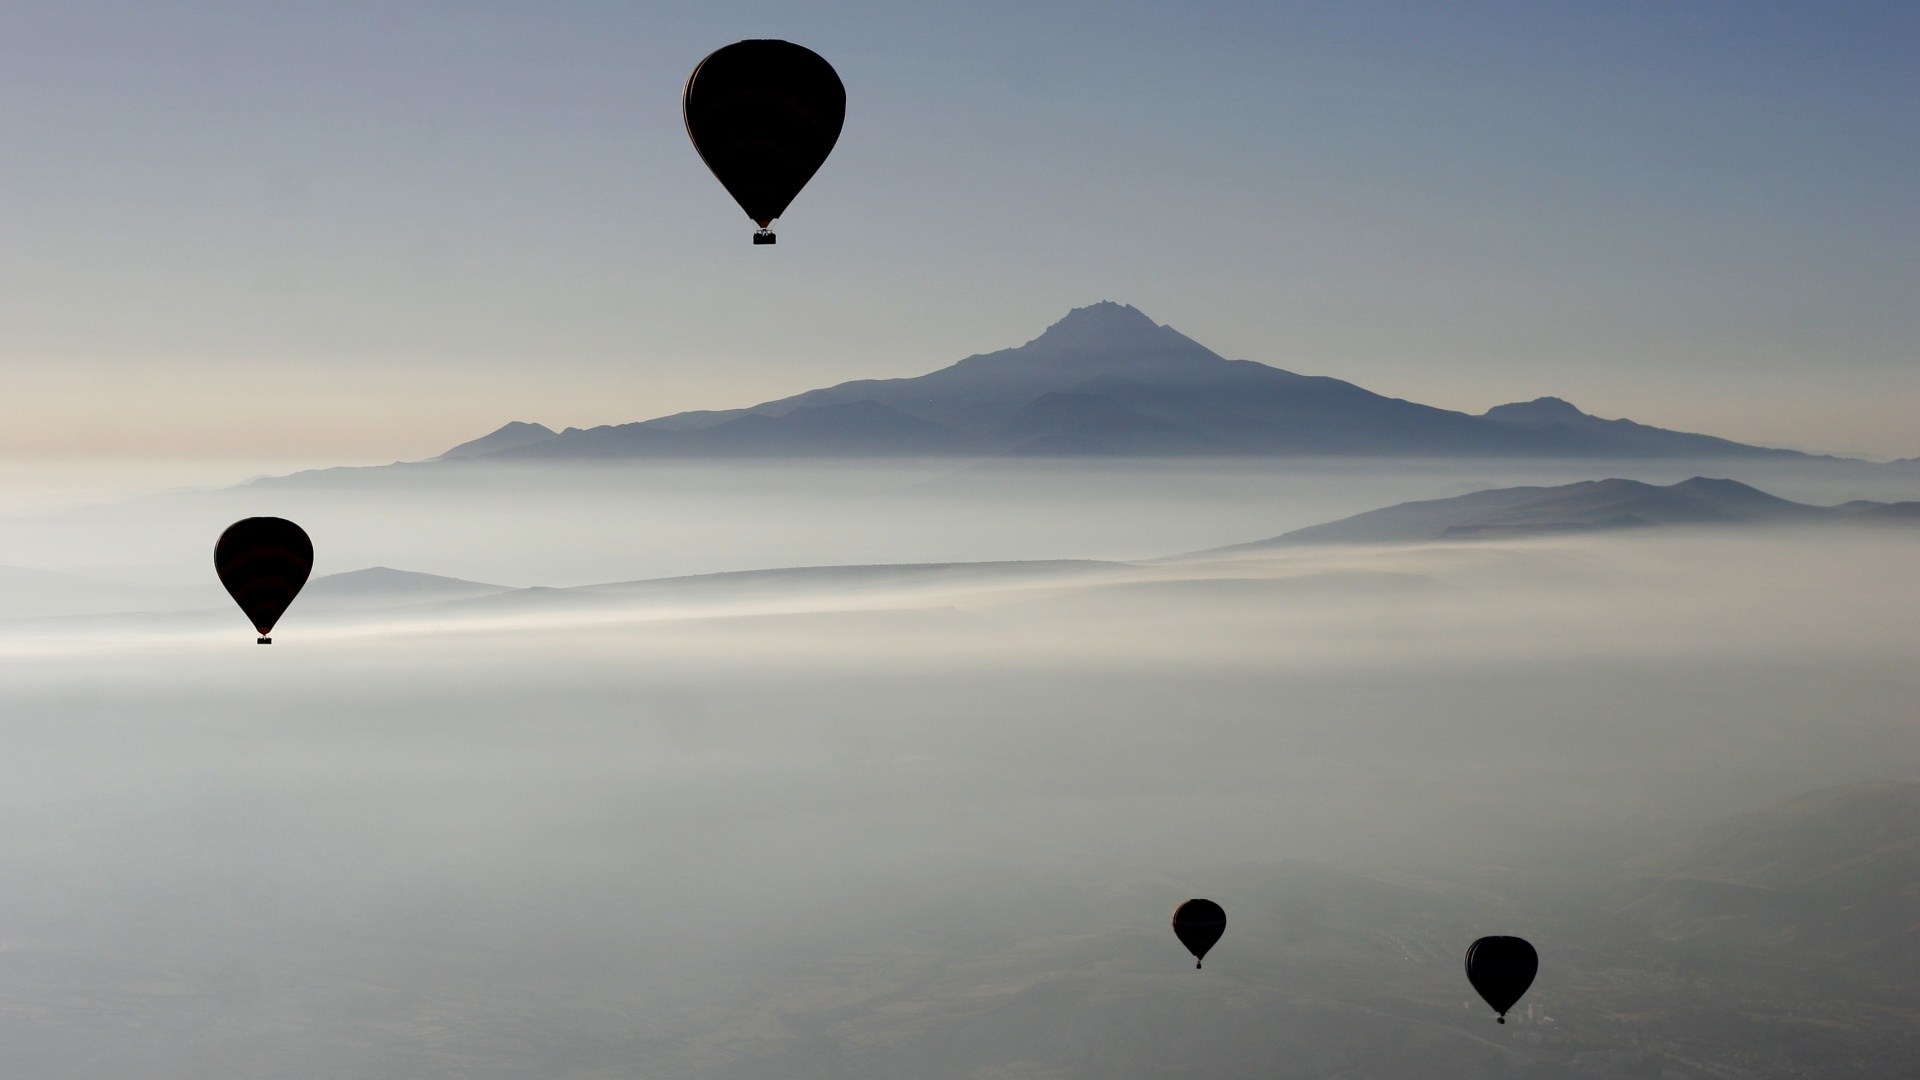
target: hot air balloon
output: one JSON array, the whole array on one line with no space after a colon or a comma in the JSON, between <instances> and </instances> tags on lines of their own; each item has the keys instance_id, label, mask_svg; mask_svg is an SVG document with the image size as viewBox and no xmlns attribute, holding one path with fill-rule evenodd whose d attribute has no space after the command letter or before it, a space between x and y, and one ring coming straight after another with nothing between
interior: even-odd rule
<instances>
[{"instance_id":1,"label":"hot air balloon","mask_svg":"<svg viewBox=\"0 0 1920 1080\"><path fill-rule=\"evenodd\" d=\"M776 236L768 229L821 166L837 141L844 120L846 99L843 85L829 62L804 47L780 40L745 40L721 48L703 59L688 79L683 95L683 113L688 133L702 159L759 228L752 242L772 245Z\"/></svg>"},{"instance_id":2,"label":"hot air balloon","mask_svg":"<svg viewBox=\"0 0 1920 1080\"><path fill-rule=\"evenodd\" d=\"M1175 934L1196 958L1196 969L1200 969L1204 956L1223 934L1226 920L1222 907L1211 900L1195 898L1187 901L1177 907L1173 915L1172 923Z\"/></svg>"},{"instance_id":3,"label":"hot air balloon","mask_svg":"<svg viewBox=\"0 0 1920 1080\"><path fill-rule=\"evenodd\" d=\"M1480 996L1500 1014L1498 1022L1504 1025L1504 1016L1525 993L1535 978L1538 967L1538 958L1534 947L1522 938L1507 936L1489 936L1478 939L1467 950L1465 961L1467 977Z\"/></svg>"},{"instance_id":4,"label":"hot air balloon","mask_svg":"<svg viewBox=\"0 0 1920 1080\"><path fill-rule=\"evenodd\" d=\"M214 552L215 567L221 582L256 628L259 644L271 644L271 629L303 587L311 572L314 551L308 535L295 523L277 517L252 517L235 522L222 533Z\"/></svg>"}]
</instances>

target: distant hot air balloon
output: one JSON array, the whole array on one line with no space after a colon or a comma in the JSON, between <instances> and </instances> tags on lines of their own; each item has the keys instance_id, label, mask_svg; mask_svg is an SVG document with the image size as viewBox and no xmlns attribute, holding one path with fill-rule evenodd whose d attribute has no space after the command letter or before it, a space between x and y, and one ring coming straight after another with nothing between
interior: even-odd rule
<instances>
[{"instance_id":1,"label":"distant hot air balloon","mask_svg":"<svg viewBox=\"0 0 1920 1080\"><path fill-rule=\"evenodd\" d=\"M828 61L804 47L780 40L745 40L721 48L703 59L688 79L683 96L683 112L688 132L701 158L759 228L754 244L773 244L776 238L769 228L821 166L836 143L844 121L846 98L843 84Z\"/></svg>"},{"instance_id":2,"label":"distant hot air balloon","mask_svg":"<svg viewBox=\"0 0 1920 1080\"><path fill-rule=\"evenodd\" d=\"M313 562L313 549L309 537L297 524L275 517L252 517L234 523L223 532L216 545L213 562L221 582L259 632L258 644L271 644L270 631L308 580Z\"/></svg>"},{"instance_id":3,"label":"distant hot air balloon","mask_svg":"<svg viewBox=\"0 0 1920 1080\"><path fill-rule=\"evenodd\" d=\"M1504 1024L1504 1016L1526 992L1537 974L1538 958L1534 947L1522 938L1509 936L1489 936L1478 939L1467 950L1465 961L1467 977L1480 996L1500 1014L1498 1022Z\"/></svg>"},{"instance_id":4,"label":"distant hot air balloon","mask_svg":"<svg viewBox=\"0 0 1920 1080\"><path fill-rule=\"evenodd\" d=\"M1196 898L1188 900L1175 909L1172 921L1174 931L1179 939L1196 958L1196 969L1200 968L1204 956L1223 935L1226 921L1223 909L1214 901Z\"/></svg>"}]
</instances>

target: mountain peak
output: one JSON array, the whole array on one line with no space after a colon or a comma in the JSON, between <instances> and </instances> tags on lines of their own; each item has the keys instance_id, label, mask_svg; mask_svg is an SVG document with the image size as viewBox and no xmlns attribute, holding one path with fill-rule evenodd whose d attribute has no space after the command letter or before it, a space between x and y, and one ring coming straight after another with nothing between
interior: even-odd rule
<instances>
[{"instance_id":1,"label":"mountain peak","mask_svg":"<svg viewBox=\"0 0 1920 1080\"><path fill-rule=\"evenodd\" d=\"M514 421L506 424L485 436L461 444L441 454L438 460L450 460L480 457L491 453L513 449L556 438L559 434L542 424Z\"/></svg>"},{"instance_id":2,"label":"mountain peak","mask_svg":"<svg viewBox=\"0 0 1920 1080\"><path fill-rule=\"evenodd\" d=\"M1147 348L1163 348L1172 343L1188 343L1188 339L1169 328L1158 324L1135 307L1110 301L1102 301L1085 307L1075 308L1024 347L1029 349L1066 352L1132 350Z\"/></svg>"},{"instance_id":3,"label":"mountain peak","mask_svg":"<svg viewBox=\"0 0 1920 1080\"><path fill-rule=\"evenodd\" d=\"M1557 422L1568 422L1586 419L1588 415L1571 403L1557 397L1545 396L1530 401L1505 404L1493 407L1483 414L1487 419L1530 426L1544 426Z\"/></svg>"}]
</instances>

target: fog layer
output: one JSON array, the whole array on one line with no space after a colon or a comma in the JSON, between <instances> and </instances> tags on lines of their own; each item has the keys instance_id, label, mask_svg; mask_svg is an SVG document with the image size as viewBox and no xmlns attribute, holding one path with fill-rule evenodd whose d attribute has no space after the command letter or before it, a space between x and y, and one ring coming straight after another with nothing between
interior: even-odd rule
<instances>
[{"instance_id":1,"label":"fog layer","mask_svg":"<svg viewBox=\"0 0 1920 1080\"><path fill-rule=\"evenodd\" d=\"M13 620L0 633L0 1073L10 1076L1115 1077L1211 1074L1473 1076L1523 1063L1682 1070L1765 1052L1768 1069L1868 1073L1897 1058L1903 981L1807 955L1698 944L1680 975L1632 913L1635 869L1719 820L1818 789L1919 777L1920 546L1903 533L1655 532L1521 542L1291 550L1229 559L1138 559L1275 533L1318 508L1201 493L1149 477L1091 512L1136 523L1123 546L979 540L997 530L1040 537L1072 516L1012 484L967 543L988 555L1107 557L1105 562L804 571L425 602L381 593L293 610L264 649L235 615L185 602L153 610ZM1460 951L1480 933L1524 933L1541 947L1540 1022L1497 1029L1458 976ZM484 531L477 502L443 564L364 559L451 574L533 537L550 552L576 523L611 560L609 535L589 514L530 522L504 504ZM1197 973L1165 924L1189 895L1224 904L1228 934ZM221 494L186 511L127 503L94 519L151 522L160 538L244 500ZM900 525L877 515L839 524L907 552ZM75 525L61 518L13 525L17 551ZM1378 480L1424 495L1437 481L1417 473ZM1806 1033L1832 1007L1856 1020Z\"/></svg>"}]
</instances>

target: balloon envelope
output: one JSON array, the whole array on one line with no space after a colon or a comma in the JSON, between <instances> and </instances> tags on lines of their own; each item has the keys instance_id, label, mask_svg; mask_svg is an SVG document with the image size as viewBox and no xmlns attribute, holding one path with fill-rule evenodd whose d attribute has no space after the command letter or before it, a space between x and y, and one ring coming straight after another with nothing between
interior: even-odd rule
<instances>
[{"instance_id":1,"label":"balloon envelope","mask_svg":"<svg viewBox=\"0 0 1920 1080\"><path fill-rule=\"evenodd\" d=\"M1226 920L1222 907L1211 900L1195 898L1178 906L1173 915L1172 926L1178 938L1196 958L1197 969L1204 956L1223 934Z\"/></svg>"},{"instance_id":2,"label":"balloon envelope","mask_svg":"<svg viewBox=\"0 0 1920 1080\"><path fill-rule=\"evenodd\" d=\"M826 159L838 139L845 115L845 88L831 65L811 50L782 40L746 40L721 48L702 60L689 78L683 94L683 113L688 132L700 156L749 216L763 228L781 215Z\"/></svg>"},{"instance_id":3,"label":"balloon envelope","mask_svg":"<svg viewBox=\"0 0 1920 1080\"><path fill-rule=\"evenodd\" d=\"M1467 977L1481 997L1503 1017L1529 988L1537 973L1538 963L1537 953L1531 944L1521 938L1508 936L1489 936L1476 940L1467 951L1465 960Z\"/></svg>"},{"instance_id":4,"label":"balloon envelope","mask_svg":"<svg viewBox=\"0 0 1920 1080\"><path fill-rule=\"evenodd\" d=\"M216 545L213 559L219 579L261 635L262 643L306 582L312 569L313 549L308 535L295 523L276 517L254 517L235 522L224 531Z\"/></svg>"}]
</instances>

